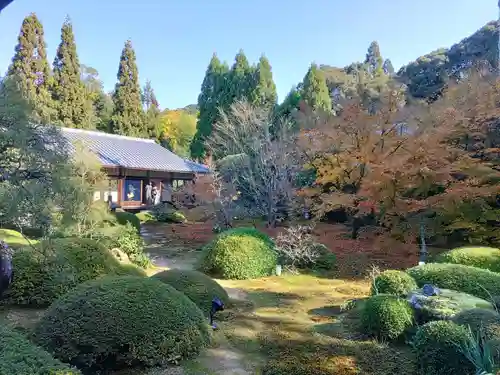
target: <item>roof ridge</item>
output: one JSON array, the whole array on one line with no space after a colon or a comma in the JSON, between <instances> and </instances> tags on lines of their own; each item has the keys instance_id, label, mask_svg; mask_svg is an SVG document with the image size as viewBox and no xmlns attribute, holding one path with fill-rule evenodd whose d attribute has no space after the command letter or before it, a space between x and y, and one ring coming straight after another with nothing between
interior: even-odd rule
<instances>
[{"instance_id":1,"label":"roof ridge","mask_svg":"<svg viewBox=\"0 0 500 375\"><path fill-rule=\"evenodd\" d=\"M61 131L72 133L76 133L91 134L104 137L116 138L121 139L125 139L137 141L141 141L147 143L155 143L155 141L150 139L140 138L114 134L103 132L91 130L81 129L69 128L65 127L61 127Z\"/></svg>"}]
</instances>

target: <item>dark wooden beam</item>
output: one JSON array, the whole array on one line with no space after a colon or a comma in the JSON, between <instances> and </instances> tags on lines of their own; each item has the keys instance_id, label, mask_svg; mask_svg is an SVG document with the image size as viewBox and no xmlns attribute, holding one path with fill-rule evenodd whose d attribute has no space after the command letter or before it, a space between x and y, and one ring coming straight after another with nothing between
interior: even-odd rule
<instances>
[{"instance_id":1,"label":"dark wooden beam","mask_svg":"<svg viewBox=\"0 0 500 375\"><path fill-rule=\"evenodd\" d=\"M0 0L0 12L5 8L11 3L14 1L12 0Z\"/></svg>"}]
</instances>

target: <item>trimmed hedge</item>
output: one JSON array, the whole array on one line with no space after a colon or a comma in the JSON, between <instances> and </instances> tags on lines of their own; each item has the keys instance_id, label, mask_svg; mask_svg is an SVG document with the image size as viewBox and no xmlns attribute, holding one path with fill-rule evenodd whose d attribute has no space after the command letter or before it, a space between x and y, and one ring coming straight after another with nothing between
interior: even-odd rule
<instances>
[{"instance_id":1,"label":"trimmed hedge","mask_svg":"<svg viewBox=\"0 0 500 375\"><path fill-rule=\"evenodd\" d=\"M157 205L152 208L151 212L155 218L157 222L178 223L183 223L187 221L185 215L181 212L176 210L170 205L166 203L162 203Z\"/></svg>"},{"instance_id":2,"label":"trimmed hedge","mask_svg":"<svg viewBox=\"0 0 500 375\"><path fill-rule=\"evenodd\" d=\"M414 320L414 312L409 302L405 300L392 295L384 295L381 294L370 297L366 302L361 317L361 321L364 329L370 334L379 338L393 340L398 338L404 334L407 330L413 326Z\"/></svg>"},{"instance_id":3,"label":"trimmed hedge","mask_svg":"<svg viewBox=\"0 0 500 375\"><path fill-rule=\"evenodd\" d=\"M120 264L108 250L94 240L82 238L59 238L41 242L33 247L24 247L13 253L14 282L5 294L2 302L11 304L44 306L49 304L59 297L83 282L110 274L138 274L138 270L133 270Z\"/></svg>"},{"instance_id":4,"label":"trimmed hedge","mask_svg":"<svg viewBox=\"0 0 500 375\"><path fill-rule=\"evenodd\" d=\"M67 365L54 358L47 352L41 348L33 344L27 339L19 333L5 326L0 325L0 374L5 375L82 375L79 370L71 368Z\"/></svg>"},{"instance_id":5,"label":"trimmed hedge","mask_svg":"<svg viewBox=\"0 0 500 375\"><path fill-rule=\"evenodd\" d=\"M500 272L500 249L488 247L461 247L446 252L442 254L437 258L437 262L442 263L447 263L460 264L485 269L496 272Z\"/></svg>"},{"instance_id":6,"label":"trimmed hedge","mask_svg":"<svg viewBox=\"0 0 500 375\"><path fill-rule=\"evenodd\" d=\"M146 223L152 221L156 221L156 220L153 214L149 211L142 211L135 214L136 218L141 222L139 223Z\"/></svg>"},{"instance_id":7,"label":"trimmed hedge","mask_svg":"<svg viewBox=\"0 0 500 375\"><path fill-rule=\"evenodd\" d=\"M407 273L403 271L395 270L387 270L378 275L373 282L371 288L371 294L374 295L378 293L381 294L389 294L399 296L404 296L418 288L416 281Z\"/></svg>"},{"instance_id":8,"label":"trimmed hedge","mask_svg":"<svg viewBox=\"0 0 500 375\"><path fill-rule=\"evenodd\" d=\"M141 222L139 218L134 214L129 212L123 211L116 211L115 214L117 220L120 225L125 225L129 222L137 231L139 233L141 229Z\"/></svg>"},{"instance_id":9,"label":"trimmed hedge","mask_svg":"<svg viewBox=\"0 0 500 375\"><path fill-rule=\"evenodd\" d=\"M253 228L236 228L221 233L210 243L205 246L202 251L202 256L198 266L198 270L218 278L227 279L251 279L271 275L273 272L277 263L277 254L275 250L274 242L265 234Z\"/></svg>"},{"instance_id":10,"label":"trimmed hedge","mask_svg":"<svg viewBox=\"0 0 500 375\"><path fill-rule=\"evenodd\" d=\"M431 263L411 268L406 272L414 278L420 288L425 284L432 284L438 287L462 292L488 300L491 295L496 295L500 289L500 274L491 271L464 265L445 263Z\"/></svg>"},{"instance_id":11,"label":"trimmed hedge","mask_svg":"<svg viewBox=\"0 0 500 375\"><path fill-rule=\"evenodd\" d=\"M465 310L456 314L452 320L457 324L463 326L469 326L471 330L475 335L480 334L486 339L484 340L500 339L500 316L496 311L487 309L476 308Z\"/></svg>"},{"instance_id":12,"label":"trimmed hedge","mask_svg":"<svg viewBox=\"0 0 500 375\"><path fill-rule=\"evenodd\" d=\"M187 270L171 269L156 274L152 277L170 285L190 298L200 309L206 316L209 316L212 299L217 296L226 306L229 306L229 297L225 289L214 280L208 276L198 271Z\"/></svg>"},{"instance_id":13,"label":"trimmed hedge","mask_svg":"<svg viewBox=\"0 0 500 375\"><path fill-rule=\"evenodd\" d=\"M417 357L418 369L418 374L425 375L475 375L475 369L471 362L461 353L460 346L467 338L467 330L463 327L456 324L450 321L433 321L420 326L415 336L413 343Z\"/></svg>"},{"instance_id":14,"label":"trimmed hedge","mask_svg":"<svg viewBox=\"0 0 500 375\"><path fill-rule=\"evenodd\" d=\"M118 369L123 367L144 366L161 366L196 355L210 343L210 336L207 321L197 306L186 296L172 287L158 280L128 276L124 277L113 276L84 283L55 302L34 328L34 341L62 361L90 371Z\"/></svg>"}]
</instances>

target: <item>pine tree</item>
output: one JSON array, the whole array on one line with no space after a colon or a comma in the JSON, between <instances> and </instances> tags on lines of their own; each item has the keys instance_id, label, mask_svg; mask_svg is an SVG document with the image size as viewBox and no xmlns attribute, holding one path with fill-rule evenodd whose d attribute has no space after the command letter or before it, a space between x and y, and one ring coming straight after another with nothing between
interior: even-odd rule
<instances>
[{"instance_id":1,"label":"pine tree","mask_svg":"<svg viewBox=\"0 0 500 375\"><path fill-rule=\"evenodd\" d=\"M159 126L159 117L160 113L159 104L157 100L156 96L149 80L147 80L143 90L143 103L145 110L145 118L147 133L149 138L159 140L160 136L161 136Z\"/></svg>"},{"instance_id":2,"label":"pine tree","mask_svg":"<svg viewBox=\"0 0 500 375\"><path fill-rule=\"evenodd\" d=\"M145 126L145 117L142 105L141 90L138 75L138 69L136 63L136 56L130 40L128 40L125 45L122 51L117 77L118 81L113 95L114 109L110 124L110 128L111 132L116 134L140 137L148 135Z\"/></svg>"},{"instance_id":3,"label":"pine tree","mask_svg":"<svg viewBox=\"0 0 500 375\"><path fill-rule=\"evenodd\" d=\"M97 119L91 102L86 94L85 87L81 79L80 65L77 53L74 35L72 25L68 17L61 28L61 41L57 49L53 65L54 77L54 83L52 86L52 96L56 104L58 122L64 126L74 128L95 128L95 123Z\"/></svg>"},{"instance_id":4,"label":"pine tree","mask_svg":"<svg viewBox=\"0 0 500 375\"><path fill-rule=\"evenodd\" d=\"M383 66L383 59L381 55L380 48L378 42L374 41L370 44L367 52L365 62L368 72L374 76L379 76L384 73Z\"/></svg>"},{"instance_id":5,"label":"pine tree","mask_svg":"<svg viewBox=\"0 0 500 375\"><path fill-rule=\"evenodd\" d=\"M198 97L198 104L199 112L196 133L190 147L191 157L198 159L203 159L206 155L206 149L205 140L212 134L213 125L219 118L219 110L226 102L226 97L228 89L228 75L229 69L227 65L219 60L216 54L214 54L209 64L201 87L201 91Z\"/></svg>"},{"instance_id":6,"label":"pine tree","mask_svg":"<svg viewBox=\"0 0 500 375\"><path fill-rule=\"evenodd\" d=\"M15 54L10 65L7 73L7 77L16 81L23 95L34 109L33 117L35 121L39 121L45 123L50 123L54 118L54 105L51 98L50 89L52 79L46 53L46 47L44 39L44 32L43 27L36 15L32 13L24 19L20 31L18 38L18 43L15 48Z\"/></svg>"},{"instance_id":7,"label":"pine tree","mask_svg":"<svg viewBox=\"0 0 500 375\"><path fill-rule=\"evenodd\" d=\"M316 64L312 64L304 78L302 90L302 99L314 110L318 110L328 112L332 111L332 104L324 73L320 70Z\"/></svg>"},{"instance_id":8,"label":"pine tree","mask_svg":"<svg viewBox=\"0 0 500 375\"><path fill-rule=\"evenodd\" d=\"M235 102L239 100L250 100L250 96L252 88L252 83L255 69L250 66L247 58L242 49L240 50L235 57L234 63L230 70L228 78L229 90L224 107L226 110Z\"/></svg>"},{"instance_id":9,"label":"pine tree","mask_svg":"<svg viewBox=\"0 0 500 375\"><path fill-rule=\"evenodd\" d=\"M391 61L390 59L386 59L383 64L383 70L385 74L390 76L394 75L395 71Z\"/></svg>"},{"instance_id":10,"label":"pine tree","mask_svg":"<svg viewBox=\"0 0 500 375\"><path fill-rule=\"evenodd\" d=\"M276 106L277 98L276 86L273 79L272 70L269 61L265 56L261 56L256 68L254 75L252 91L250 95L250 99L251 103L257 106L271 110Z\"/></svg>"}]
</instances>

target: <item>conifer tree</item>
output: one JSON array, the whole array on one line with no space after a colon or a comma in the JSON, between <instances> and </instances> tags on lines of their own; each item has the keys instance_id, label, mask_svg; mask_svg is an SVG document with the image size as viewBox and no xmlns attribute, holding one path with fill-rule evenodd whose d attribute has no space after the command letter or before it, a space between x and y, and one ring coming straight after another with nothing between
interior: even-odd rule
<instances>
[{"instance_id":1,"label":"conifer tree","mask_svg":"<svg viewBox=\"0 0 500 375\"><path fill-rule=\"evenodd\" d=\"M276 106L277 98L276 86L273 79L272 70L269 61L265 56L261 56L254 73L253 85L251 94L250 95L250 102L255 105L264 108L271 110Z\"/></svg>"},{"instance_id":2,"label":"conifer tree","mask_svg":"<svg viewBox=\"0 0 500 375\"><path fill-rule=\"evenodd\" d=\"M15 48L15 53L7 73L7 77L16 81L22 94L28 101L34 110L33 115L33 120L45 123L53 122L55 113L50 91L52 79L46 53L46 45L44 39L44 32L42 24L33 12L23 20L18 39L18 43Z\"/></svg>"},{"instance_id":3,"label":"conifer tree","mask_svg":"<svg viewBox=\"0 0 500 375\"><path fill-rule=\"evenodd\" d=\"M219 119L220 109L226 102L226 97L228 89L228 74L229 70L228 66L220 61L216 54L214 54L207 68L198 99L198 104L199 112L196 132L190 147L192 157L198 159L203 159L206 155L205 140L211 135L214 123Z\"/></svg>"},{"instance_id":4,"label":"conifer tree","mask_svg":"<svg viewBox=\"0 0 500 375\"><path fill-rule=\"evenodd\" d=\"M390 76L394 75L395 71L391 61L390 59L386 59L383 64L383 70L385 74Z\"/></svg>"},{"instance_id":5,"label":"conifer tree","mask_svg":"<svg viewBox=\"0 0 500 375\"><path fill-rule=\"evenodd\" d=\"M235 57L234 63L229 73L228 80L228 95L224 106L227 110L235 101L241 100L250 99L252 88L252 84L255 69L250 66L247 58L242 49L240 50Z\"/></svg>"},{"instance_id":6,"label":"conifer tree","mask_svg":"<svg viewBox=\"0 0 500 375\"><path fill-rule=\"evenodd\" d=\"M113 114L110 123L110 129L112 133L137 137L146 136L145 119L142 103L141 90L138 75L138 69L136 63L136 56L130 40L128 40L125 45L122 51L117 77L118 81L113 94L113 101L114 105Z\"/></svg>"},{"instance_id":7,"label":"conifer tree","mask_svg":"<svg viewBox=\"0 0 500 375\"><path fill-rule=\"evenodd\" d=\"M380 48L378 42L374 41L370 44L367 52L365 62L368 72L374 76L379 76L384 73L383 66L383 59L381 55Z\"/></svg>"},{"instance_id":8,"label":"conifer tree","mask_svg":"<svg viewBox=\"0 0 500 375\"><path fill-rule=\"evenodd\" d=\"M55 102L55 106L57 110L57 119L60 124L67 127L76 128L94 128L97 119L91 102L86 94L85 87L81 79L80 68L72 25L68 17L63 24L61 31L61 41L57 49L53 65L54 77L54 81L52 87L52 96Z\"/></svg>"},{"instance_id":9,"label":"conifer tree","mask_svg":"<svg viewBox=\"0 0 500 375\"><path fill-rule=\"evenodd\" d=\"M159 139L161 135L159 127L159 117L160 113L159 104L157 100L156 96L149 80L147 80L143 90L143 103L145 111L145 123L148 137L152 139Z\"/></svg>"},{"instance_id":10,"label":"conifer tree","mask_svg":"<svg viewBox=\"0 0 500 375\"><path fill-rule=\"evenodd\" d=\"M302 99L314 110L318 110L328 112L332 111L332 104L330 94L326 82L324 72L318 68L317 64L312 64L304 78L302 90Z\"/></svg>"}]
</instances>

